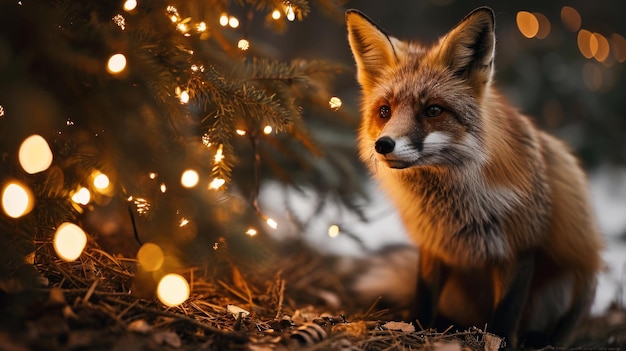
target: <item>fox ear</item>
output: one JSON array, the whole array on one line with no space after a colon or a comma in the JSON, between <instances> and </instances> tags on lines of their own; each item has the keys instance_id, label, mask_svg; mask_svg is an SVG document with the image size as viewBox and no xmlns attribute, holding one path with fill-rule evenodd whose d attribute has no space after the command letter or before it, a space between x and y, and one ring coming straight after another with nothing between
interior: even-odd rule
<instances>
[{"instance_id":1,"label":"fox ear","mask_svg":"<svg viewBox=\"0 0 626 351\"><path fill-rule=\"evenodd\" d=\"M393 43L396 39L390 37L364 14L357 10L351 9L346 12L346 21L349 43L357 65L357 80L365 90L373 87L381 77L383 70L387 67L393 65L396 61L396 55Z\"/></svg>"},{"instance_id":2,"label":"fox ear","mask_svg":"<svg viewBox=\"0 0 626 351\"><path fill-rule=\"evenodd\" d=\"M454 28L445 36L441 39L439 52L441 59L451 67L456 75L468 80L473 87L481 91L484 86L490 82L493 70L493 64L495 53L495 20L493 11L487 7L482 7L473 11L469 14Z\"/></svg>"}]
</instances>

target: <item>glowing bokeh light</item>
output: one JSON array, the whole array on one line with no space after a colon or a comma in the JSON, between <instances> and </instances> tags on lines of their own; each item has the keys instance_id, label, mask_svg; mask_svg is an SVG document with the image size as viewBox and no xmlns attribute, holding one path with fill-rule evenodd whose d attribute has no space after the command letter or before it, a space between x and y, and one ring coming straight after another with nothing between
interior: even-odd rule
<instances>
[{"instance_id":1,"label":"glowing bokeh light","mask_svg":"<svg viewBox=\"0 0 626 351\"><path fill-rule=\"evenodd\" d=\"M108 176L107 175L102 173L99 173L94 177L93 182L94 187L101 190L105 189L110 185L110 181Z\"/></svg>"},{"instance_id":2,"label":"glowing bokeh light","mask_svg":"<svg viewBox=\"0 0 626 351\"><path fill-rule=\"evenodd\" d=\"M616 33L612 33L610 37L611 41L612 50L614 58L619 62L622 63L626 61L626 39L621 35Z\"/></svg>"},{"instance_id":3,"label":"glowing bokeh light","mask_svg":"<svg viewBox=\"0 0 626 351\"><path fill-rule=\"evenodd\" d=\"M167 187L165 183L161 183L160 187L160 191L163 193L165 193L167 189Z\"/></svg>"},{"instance_id":4,"label":"glowing bokeh light","mask_svg":"<svg viewBox=\"0 0 626 351\"><path fill-rule=\"evenodd\" d=\"M572 32L576 32L580 29L582 22L581 17L578 11L572 7L568 6L564 6L561 10L561 19L566 29Z\"/></svg>"},{"instance_id":5,"label":"glowing bokeh light","mask_svg":"<svg viewBox=\"0 0 626 351\"><path fill-rule=\"evenodd\" d=\"M182 91L179 96L180 102L185 104L189 102L190 97L188 92L186 91Z\"/></svg>"},{"instance_id":6,"label":"glowing bokeh light","mask_svg":"<svg viewBox=\"0 0 626 351\"><path fill-rule=\"evenodd\" d=\"M219 23L220 25L225 27L226 26L229 24L229 18L227 14L226 13L222 13L219 19Z\"/></svg>"},{"instance_id":7,"label":"glowing bokeh light","mask_svg":"<svg viewBox=\"0 0 626 351\"><path fill-rule=\"evenodd\" d=\"M532 38L536 36L538 32L539 28L539 23L536 16L532 13L525 11L519 11L516 16L516 22L519 30L521 34L527 38Z\"/></svg>"},{"instance_id":8,"label":"glowing bokeh light","mask_svg":"<svg viewBox=\"0 0 626 351\"><path fill-rule=\"evenodd\" d=\"M224 179L220 178L215 178L210 182L209 187L209 189L213 189L216 190L220 188L224 185L226 181Z\"/></svg>"},{"instance_id":9,"label":"glowing bokeh light","mask_svg":"<svg viewBox=\"0 0 626 351\"><path fill-rule=\"evenodd\" d=\"M241 135L239 136L243 136L246 135L246 131L245 130L237 129L236 132L236 134Z\"/></svg>"},{"instance_id":10,"label":"glowing bokeh light","mask_svg":"<svg viewBox=\"0 0 626 351\"><path fill-rule=\"evenodd\" d=\"M123 6L123 9L128 12L129 12L135 9L137 5L137 1L135 0L126 0Z\"/></svg>"},{"instance_id":11,"label":"glowing bokeh light","mask_svg":"<svg viewBox=\"0 0 626 351\"><path fill-rule=\"evenodd\" d=\"M33 206L33 198L32 193L29 188L24 185L14 182L9 182L4 188L2 192L2 206L4 211L9 217L18 218L25 215L31 211Z\"/></svg>"},{"instance_id":12,"label":"glowing bokeh light","mask_svg":"<svg viewBox=\"0 0 626 351\"><path fill-rule=\"evenodd\" d=\"M123 54L119 53L111 56L108 61L107 65L107 69L109 73L113 74L117 74L122 72L125 68L127 63L126 58Z\"/></svg>"},{"instance_id":13,"label":"glowing bokeh light","mask_svg":"<svg viewBox=\"0 0 626 351\"><path fill-rule=\"evenodd\" d=\"M75 203L83 205L87 205L90 201L91 199L91 195L90 191L86 188L85 187L81 187L75 192L74 193L71 198Z\"/></svg>"},{"instance_id":14,"label":"glowing bokeh light","mask_svg":"<svg viewBox=\"0 0 626 351\"><path fill-rule=\"evenodd\" d=\"M340 233L340 229L338 225L330 225L328 229L328 236L332 238L336 238L339 234Z\"/></svg>"},{"instance_id":15,"label":"glowing bokeh light","mask_svg":"<svg viewBox=\"0 0 626 351\"><path fill-rule=\"evenodd\" d=\"M271 15L271 17L275 20L279 20L282 15L280 11L278 10L274 10Z\"/></svg>"},{"instance_id":16,"label":"glowing bokeh light","mask_svg":"<svg viewBox=\"0 0 626 351\"><path fill-rule=\"evenodd\" d=\"M246 39L240 39L238 42L238 48L243 51L247 51L249 49L250 45L249 41Z\"/></svg>"},{"instance_id":17,"label":"glowing bokeh light","mask_svg":"<svg viewBox=\"0 0 626 351\"><path fill-rule=\"evenodd\" d=\"M296 16L292 6L289 4L286 9L285 14L286 12L286 18L290 21L294 21Z\"/></svg>"},{"instance_id":18,"label":"glowing bokeh light","mask_svg":"<svg viewBox=\"0 0 626 351\"><path fill-rule=\"evenodd\" d=\"M263 133L267 135L271 134L273 130L272 126L268 125L266 125L263 130Z\"/></svg>"},{"instance_id":19,"label":"glowing bokeh light","mask_svg":"<svg viewBox=\"0 0 626 351\"><path fill-rule=\"evenodd\" d=\"M602 34L598 33L593 33L593 38L594 36L596 43L597 41L597 49L593 57L599 62L604 62L608 57L610 52L610 48L609 41Z\"/></svg>"},{"instance_id":20,"label":"glowing bokeh light","mask_svg":"<svg viewBox=\"0 0 626 351\"><path fill-rule=\"evenodd\" d=\"M205 22L199 22L196 26L196 30L199 32L205 32L207 30L207 26Z\"/></svg>"},{"instance_id":21,"label":"glowing bokeh light","mask_svg":"<svg viewBox=\"0 0 626 351\"><path fill-rule=\"evenodd\" d=\"M253 236L257 235L257 230L253 228L249 228L245 233L250 236L252 237Z\"/></svg>"},{"instance_id":22,"label":"glowing bokeh light","mask_svg":"<svg viewBox=\"0 0 626 351\"><path fill-rule=\"evenodd\" d=\"M219 145L214 157L215 163L219 163L224 160L223 149L223 144L221 144Z\"/></svg>"},{"instance_id":23,"label":"glowing bokeh light","mask_svg":"<svg viewBox=\"0 0 626 351\"><path fill-rule=\"evenodd\" d=\"M157 295L160 301L165 305L171 307L179 305L188 299L190 292L190 288L186 279L178 274L166 274L160 281L157 288Z\"/></svg>"},{"instance_id":24,"label":"glowing bokeh light","mask_svg":"<svg viewBox=\"0 0 626 351\"><path fill-rule=\"evenodd\" d=\"M195 186L196 186L199 181L199 174L194 170L189 169L189 170L184 171L181 176L181 183L184 187L191 188Z\"/></svg>"},{"instance_id":25,"label":"glowing bokeh light","mask_svg":"<svg viewBox=\"0 0 626 351\"><path fill-rule=\"evenodd\" d=\"M342 100L339 98L335 96L334 96L330 98L329 103L330 108L334 110L338 110L342 105Z\"/></svg>"},{"instance_id":26,"label":"glowing bokeh light","mask_svg":"<svg viewBox=\"0 0 626 351\"><path fill-rule=\"evenodd\" d=\"M78 226L72 223L66 222L59 226L54 236L53 244L55 251L60 258L66 261L74 261L80 256L87 243L87 237L84 231Z\"/></svg>"},{"instance_id":27,"label":"glowing bokeh light","mask_svg":"<svg viewBox=\"0 0 626 351\"><path fill-rule=\"evenodd\" d=\"M239 21L236 17L232 16L228 18L228 25L232 28L238 28L239 26Z\"/></svg>"},{"instance_id":28,"label":"glowing bokeh light","mask_svg":"<svg viewBox=\"0 0 626 351\"><path fill-rule=\"evenodd\" d=\"M273 229L277 229L278 224L275 220L271 218L267 218L266 221L267 224Z\"/></svg>"},{"instance_id":29,"label":"glowing bokeh light","mask_svg":"<svg viewBox=\"0 0 626 351\"><path fill-rule=\"evenodd\" d=\"M144 270L149 271L155 271L161 268L164 262L164 254L161 248L156 244L150 242L143 244L137 253L137 259L140 264Z\"/></svg>"},{"instance_id":30,"label":"glowing bokeh light","mask_svg":"<svg viewBox=\"0 0 626 351\"><path fill-rule=\"evenodd\" d=\"M538 22L538 30L535 36L538 39L544 39L550 34L551 28L551 24L549 20L545 15L541 13L536 12L532 14L534 14Z\"/></svg>"},{"instance_id":31,"label":"glowing bokeh light","mask_svg":"<svg viewBox=\"0 0 626 351\"><path fill-rule=\"evenodd\" d=\"M27 173L32 174L47 170L51 165L53 158L52 152L46 140L39 135L31 135L23 141L19 149L18 158L21 166Z\"/></svg>"},{"instance_id":32,"label":"glowing bokeh light","mask_svg":"<svg viewBox=\"0 0 626 351\"><path fill-rule=\"evenodd\" d=\"M586 58L592 58L595 54L597 52L598 46L597 40L592 33L587 30L583 29L579 31L577 38L578 47L582 55Z\"/></svg>"}]
</instances>

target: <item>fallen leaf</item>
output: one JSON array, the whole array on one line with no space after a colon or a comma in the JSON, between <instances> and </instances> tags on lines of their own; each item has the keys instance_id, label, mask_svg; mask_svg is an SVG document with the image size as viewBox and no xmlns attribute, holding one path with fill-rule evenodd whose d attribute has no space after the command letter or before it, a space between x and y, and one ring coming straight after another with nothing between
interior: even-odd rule
<instances>
[{"instance_id":1,"label":"fallen leaf","mask_svg":"<svg viewBox=\"0 0 626 351\"><path fill-rule=\"evenodd\" d=\"M250 312L238 306L234 305L227 305L227 310L232 314L235 319L238 319L241 312L242 316L242 317L246 317L250 315Z\"/></svg>"},{"instance_id":2,"label":"fallen leaf","mask_svg":"<svg viewBox=\"0 0 626 351\"><path fill-rule=\"evenodd\" d=\"M400 331L410 333L415 331L415 326L409 323L403 322L390 321L382 325L385 329L392 330Z\"/></svg>"}]
</instances>

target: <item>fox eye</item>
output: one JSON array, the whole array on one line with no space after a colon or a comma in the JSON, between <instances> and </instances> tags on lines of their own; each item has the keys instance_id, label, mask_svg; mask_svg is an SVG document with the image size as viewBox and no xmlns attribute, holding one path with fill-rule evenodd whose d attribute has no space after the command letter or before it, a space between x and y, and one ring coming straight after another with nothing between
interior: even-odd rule
<instances>
[{"instance_id":1,"label":"fox eye","mask_svg":"<svg viewBox=\"0 0 626 351\"><path fill-rule=\"evenodd\" d=\"M425 116L430 117L436 117L440 115L443 111L443 108L437 105L431 105L427 107L424 112Z\"/></svg>"},{"instance_id":2,"label":"fox eye","mask_svg":"<svg viewBox=\"0 0 626 351\"><path fill-rule=\"evenodd\" d=\"M391 113L391 109L388 105L385 105L381 106L379 111L380 117L384 119L388 119L390 117Z\"/></svg>"}]
</instances>

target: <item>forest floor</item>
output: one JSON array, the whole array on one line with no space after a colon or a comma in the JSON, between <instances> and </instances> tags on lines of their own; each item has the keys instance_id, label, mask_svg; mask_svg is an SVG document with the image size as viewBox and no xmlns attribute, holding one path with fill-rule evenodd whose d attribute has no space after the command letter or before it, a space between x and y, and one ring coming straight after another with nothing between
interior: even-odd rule
<instances>
[{"instance_id":1,"label":"forest floor","mask_svg":"<svg viewBox=\"0 0 626 351\"><path fill-rule=\"evenodd\" d=\"M279 248L276 255L260 264L235 264L231 261L219 267L197 267L180 270L191 284L191 297L178 307L166 307L153 295L154 288L137 268L136 260L112 255L97 247L88 247L79 260L74 262L53 261L35 265L42 287L26 289L11 281L0 282L0 350L252 350L435 350L444 351L467 350L496 350L504 344L502 339L478 328L462 331L415 330L414 326L401 320L401 312L383 308L376 300L363 306L347 287L346 279L336 272L337 258L325 256L299 243L290 243ZM603 315L591 317L581 325L570 348L546 348L561 350L626 350L626 313L623 308L613 307Z\"/></svg>"}]
</instances>

